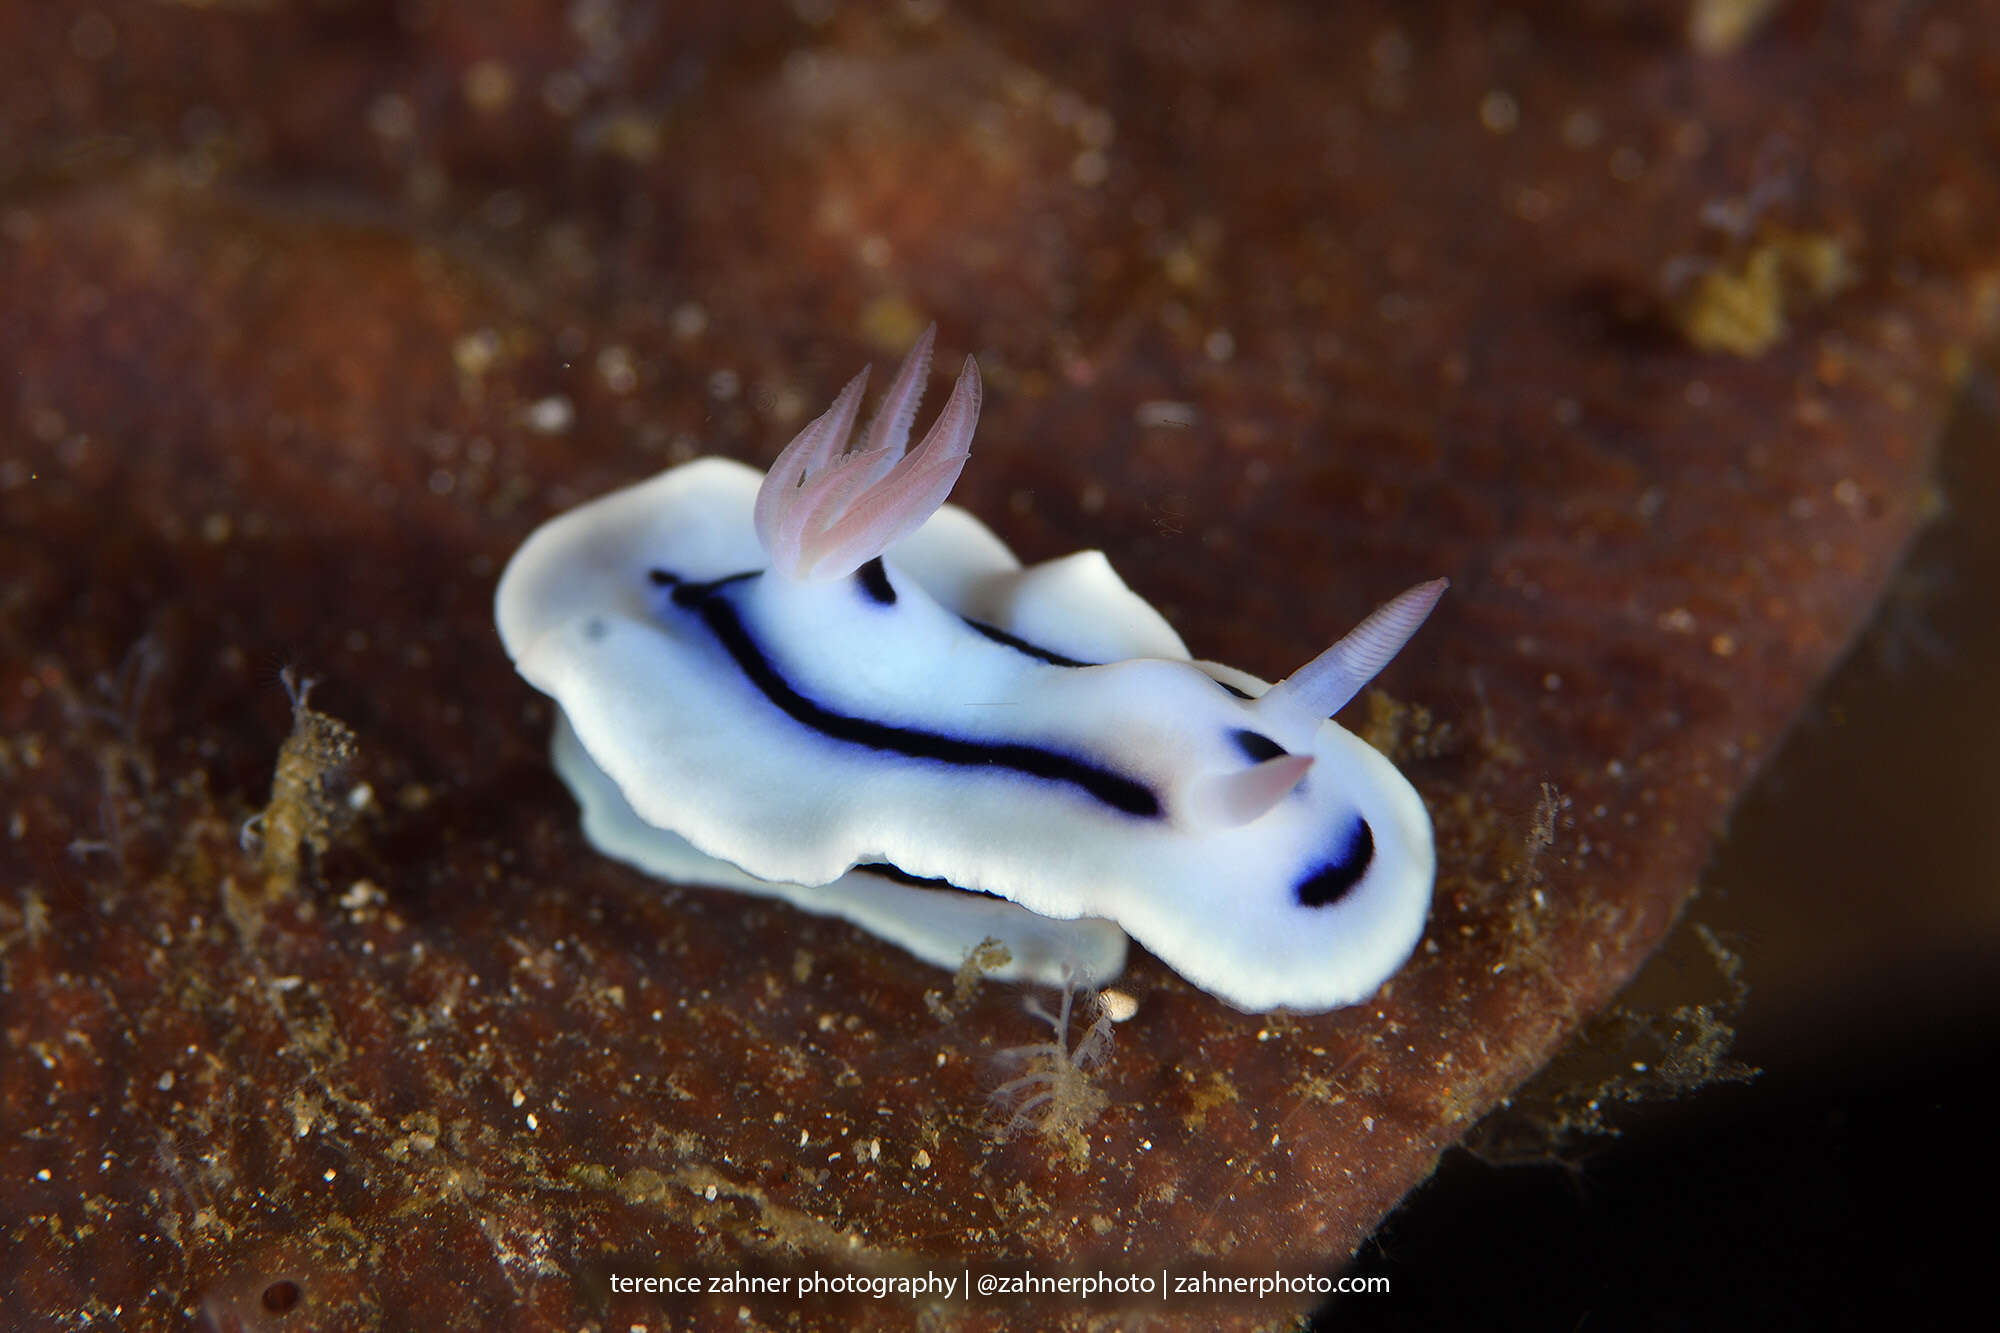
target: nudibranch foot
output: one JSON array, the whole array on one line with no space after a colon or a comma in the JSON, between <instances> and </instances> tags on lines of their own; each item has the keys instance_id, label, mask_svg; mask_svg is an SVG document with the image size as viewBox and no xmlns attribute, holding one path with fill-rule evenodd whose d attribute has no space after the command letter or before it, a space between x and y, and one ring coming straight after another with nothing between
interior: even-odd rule
<instances>
[{"instance_id":1,"label":"nudibranch foot","mask_svg":"<svg viewBox=\"0 0 2000 1333\"><path fill-rule=\"evenodd\" d=\"M1058 986L1081 980L1096 987L1118 978L1125 966L1129 939L1114 923L1094 918L1056 921L994 896L962 892L949 885L911 884L887 866L856 867L828 883L811 886L756 878L729 862L702 854L682 837L643 821L581 744L566 718L558 716L551 747L552 764L579 804L586 839L601 852L653 876L676 883L719 887L779 899L807 912L842 920L895 944L927 964L948 971L959 970L969 952L991 939L1004 946L1008 960L984 971L993 980Z\"/></svg>"}]
</instances>

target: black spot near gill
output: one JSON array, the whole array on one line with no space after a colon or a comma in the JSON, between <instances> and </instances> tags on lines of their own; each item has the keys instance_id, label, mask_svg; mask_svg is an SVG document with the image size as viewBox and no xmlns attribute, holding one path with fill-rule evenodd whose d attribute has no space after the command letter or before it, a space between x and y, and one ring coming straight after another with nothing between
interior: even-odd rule
<instances>
[{"instance_id":1,"label":"black spot near gill","mask_svg":"<svg viewBox=\"0 0 2000 1333\"><path fill-rule=\"evenodd\" d=\"M856 576L864 592L874 601L883 605L894 605L897 600L897 594L888 577L880 556L865 562L856 572Z\"/></svg>"}]
</instances>

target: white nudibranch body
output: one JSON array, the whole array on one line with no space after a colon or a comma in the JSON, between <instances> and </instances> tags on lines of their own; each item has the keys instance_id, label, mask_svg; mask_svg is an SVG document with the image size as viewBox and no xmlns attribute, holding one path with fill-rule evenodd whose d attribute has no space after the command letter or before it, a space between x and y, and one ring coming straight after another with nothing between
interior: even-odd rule
<instances>
[{"instance_id":1,"label":"white nudibranch body","mask_svg":"<svg viewBox=\"0 0 2000 1333\"><path fill-rule=\"evenodd\" d=\"M1442 579L1406 591L1305 667L1274 687L1229 667L1193 661L1177 635L1093 550L1024 569L990 530L945 500L964 465L980 403L980 379L969 357L939 420L916 448L904 448L930 361L928 331L905 362L859 445L848 451L866 372L788 446L766 476L724 458L699 459L559 516L535 531L509 564L495 598L500 636L522 675L560 704L554 760L583 807L587 837L603 851L670 879L748 889L856 922L947 968L983 939L999 938L1014 959L1000 976L1105 983L1123 966L1126 932L1189 980L1240 1009L1324 1010L1365 999L1404 962L1421 934L1435 873L1431 826L1420 797L1390 762L1330 719L1413 635L1445 587Z\"/></svg>"}]
</instances>

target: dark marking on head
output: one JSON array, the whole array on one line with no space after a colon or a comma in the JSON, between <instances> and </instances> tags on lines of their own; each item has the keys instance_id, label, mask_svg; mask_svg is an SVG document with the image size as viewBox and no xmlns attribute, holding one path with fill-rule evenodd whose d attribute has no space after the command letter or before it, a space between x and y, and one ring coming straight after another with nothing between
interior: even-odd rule
<instances>
[{"instance_id":1,"label":"dark marking on head","mask_svg":"<svg viewBox=\"0 0 2000 1333\"><path fill-rule=\"evenodd\" d=\"M680 581L678 576L664 569L658 568L652 568L648 574L649 581L656 587L668 587L677 585Z\"/></svg>"},{"instance_id":2,"label":"dark marking on head","mask_svg":"<svg viewBox=\"0 0 2000 1333\"><path fill-rule=\"evenodd\" d=\"M592 616L585 623L583 627L583 633L586 640L590 642L601 642L608 634L608 627L605 621L600 617Z\"/></svg>"},{"instance_id":3,"label":"dark marking on head","mask_svg":"<svg viewBox=\"0 0 2000 1333\"><path fill-rule=\"evenodd\" d=\"M1308 907L1330 906L1343 899L1365 875L1373 860L1375 849L1372 832L1365 819L1357 817L1349 833L1344 850L1299 883L1295 892L1299 902Z\"/></svg>"},{"instance_id":4,"label":"dark marking on head","mask_svg":"<svg viewBox=\"0 0 2000 1333\"><path fill-rule=\"evenodd\" d=\"M1260 763L1289 754L1287 750L1269 737L1257 732L1245 729L1236 729L1231 734L1232 739L1243 753L1254 762Z\"/></svg>"},{"instance_id":5,"label":"dark marking on head","mask_svg":"<svg viewBox=\"0 0 2000 1333\"><path fill-rule=\"evenodd\" d=\"M881 558L877 556L863 564L856 572L856 577L867 596L878 604L893 605L897 600L897 594L889 579Z\"/></svg>"}]
</instances>

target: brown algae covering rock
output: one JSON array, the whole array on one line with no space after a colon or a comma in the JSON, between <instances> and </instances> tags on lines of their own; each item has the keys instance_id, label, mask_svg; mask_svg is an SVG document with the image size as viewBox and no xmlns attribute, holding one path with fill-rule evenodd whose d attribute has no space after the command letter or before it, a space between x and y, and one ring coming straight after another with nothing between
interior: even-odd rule
<instances>
[{"instance_id":1,"label":"brown algae covering rock","mask_svg":"<svg viewBox=\"0 0 2000 1333\"><path fill-rule=\"evenodd\" d=\"M1113 31L1086 6L163 4L10 7L0 31L0 1280L20 1318L56 1327L789 1327L844 1308L826 1301L613 1294L611 1274L1329 1273L1453 1143L1615 992L1671 925L1737 792L1869 610L1924 508L1929 449L1969 343L1991 331L2000 206L1991 100L2000 43L1975 6L1781 6L1727 50L1695 49L1684 5L1574 7L1536 18L1474 6L1157 4ZM1057 1033L1011 989L933 974L852 929L725 893L658 885L590 853L545 758L549 710L507 667L488 614L499 563L548 514L701 451L765 462L857 363L898 351L933 317L948 355L978 354L989 397L961 501L1031 560L1098 545L1202 654L1274 675L1420 577L1454 580L1433 622L1354 715L1426 795L1439 832L1438 899L1419 954L1371 1003L1316 1018L1238 1015L1141 957L1120 987L1136 1011L1106 1044L1091 1009ZM1080 1327L1110 1302L859 1298L839 1318ZM313 677L337 776L289 750L285 668ZM1158 1322L1280 1324L1312 1297L1145 1306ZM1688 303L1710 271L1735 277L1723 323L1755 334L1744 348L1693 346ZM241 838L285 764L302 815L284 857ZM1040 1119L995 1090L1068 1090ZM1799 237L1842 281L1800 279Z\"/></svg>"}]
</instances>

